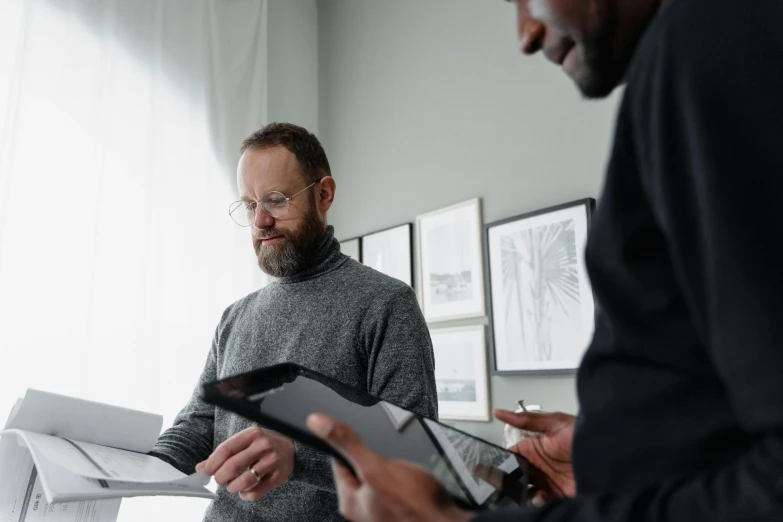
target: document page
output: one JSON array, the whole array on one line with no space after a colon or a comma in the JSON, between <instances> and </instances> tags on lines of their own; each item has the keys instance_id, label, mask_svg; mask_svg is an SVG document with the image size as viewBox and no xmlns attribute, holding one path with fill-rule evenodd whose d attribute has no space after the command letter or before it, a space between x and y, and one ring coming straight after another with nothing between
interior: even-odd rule
<instances>
[{"instance_id":1,"label":"document page","mask_svg":"<svg viewBox=\"0 0 783 522\"><path fill-rule=\"evenodd\" d=\"M66 502L51 504L46 501L41 482L28 450L24 447L19 445L14 437L2 437L0 441L0 511L0 522L30 522L42 520L53 522L115 522L120 508L121 499L107 499Z\"/></svg>"},{"instance_id":2,"label":"document page","mask_svg":"<svg viewBox=\"0 0 783 522\"><path fill-rule=\"evenodd\" d=\"M215 498L214 494L204 487L211 479L202 473L195 473L189 476L180 472L168 464L153 457L59 438L20 430L7 430L0 432L2 439L23 441L23 450L29 454L36 466L46 499L51 502L74 500L150 495L194 496L205 498ZM140 479L145 472L151 473L142 481L131 481Z\"/></svg>"},{"instance_id":3,"label":"document page","mask_svg":"<svg viewBox=\"0 0 783 522\"><path fill-rule=\"evenodd\" d=\"M143 453L149 452L156 442L162 427L162 416L153 414L32 389L28 389L26 394L20 405L14 410L5 429L17 429L62 437L68 439L91 443Z\"/></svg>"},{"instance_id":4,"label":"document page","mask_svg":"<svg viewBox=\"0 0 783 522\"><path fill-rule=\"evenodd\" d=\"M125 497L159 495L174 496L189 496L213 499L217 496L204 487L211 479L202 473L198 473L174 483L142 483L95 479L73 474L58 466L49 463L44 465L46 472L45 480L41 480L46 498L61 501L70 501L90 499L101 499Z\"/></svg>"},{"instance_id":5,"label":"document page","mask_svg":"<svg viewBox=\"0 0 783 522\"><path fill-rule=\"evenodd\" d=\"M170 465L157 458L144 454L47 435L20 430L4 430L1 434L15 435L21 437L33 453L76 474L91 478L138 482L168 482L175 481L188 477Z\"/></svg>"}]
</instances>

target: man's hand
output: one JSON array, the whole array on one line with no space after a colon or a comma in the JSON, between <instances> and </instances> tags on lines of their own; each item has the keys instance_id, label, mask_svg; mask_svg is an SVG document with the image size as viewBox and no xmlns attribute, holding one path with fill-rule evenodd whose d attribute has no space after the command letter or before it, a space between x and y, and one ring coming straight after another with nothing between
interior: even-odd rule
<instances>
[{"instance_id":1,"label":"man's hand","mask_svg":"<svg viewBox=\"0 0 783 522\"><path fill-rule=\"evenodd\" d=\"M209 458L196 466L197 471L203 470L209 476L213 476L219 485L226 485L227 492L240 494L240 498L248 501L260 499L270 491L284 484L293 472L295 460L295 447L291 440L274 432L255 427L244 430L223 442L212 454Z\"/></svg>"},{"instance_id":2,"label":"man's hand","mask_svg":"<svg viewBox=\"0 0 783 522\"><path fill-rule=\"evenodd\" d=\"M515 413L504 410L495 410L494 415L500 420L520 429L535 432L534 436L526 438L509 449L527 458L531 465L531 483L537 490L533 498L533 504L542 504L558 497L570 497L575 495L576 490L571 459L574 429L576 418L562 413Z\"/></svg>"},{"instance_id":3,"label":"man's hand","mask_svg":"<svg viewBox=\"0 0 783 522\"><path fill-rule=\"evenodd\" d=\"M350 428L325 416L316 414L309 417L307 423L309 428L343 455L355 470L356 476L341 463L333 461L333 469L339 500L340 514L354 522L461 522L470 520L472 514L457 507L447 492L433 476L418 466L402 461L387 459L368 448Z\"/></svg>"}]
</instances>

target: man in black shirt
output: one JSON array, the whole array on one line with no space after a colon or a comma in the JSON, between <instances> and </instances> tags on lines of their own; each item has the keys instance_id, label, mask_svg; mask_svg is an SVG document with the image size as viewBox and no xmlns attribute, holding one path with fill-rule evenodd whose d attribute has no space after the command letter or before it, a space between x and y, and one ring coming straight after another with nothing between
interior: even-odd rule
<instances>
[{"instance_id":1,"label":"man in black shirt","mask_svg":"<svg viewBox=\"0 0 783 522\"><path fill-rule=\"evenodd\" d=\"M526 55L539 50L565 70L587 97L603 97L624 81L627 85L617 123L615 141L602 196L590 231L586 259L599 309L594 338L578 372L579 416L498 413L501 420L543 432L539 438L526 440L516 448L533 462L545 507L476 515L475 521L559 521L610 522L783 520L783 277L776 252L783 235L783 219L778 213L783 181L783 1L772 0L517 0L520 43ZM403 520L408 521L470 520L473 515L458 509L424 471L400 462L387 460L370 451L345 426L315 415L310 426L351 460L358 476L337 465L335 471L343 514L355 521Z\"/></svg>"}]
</instances>

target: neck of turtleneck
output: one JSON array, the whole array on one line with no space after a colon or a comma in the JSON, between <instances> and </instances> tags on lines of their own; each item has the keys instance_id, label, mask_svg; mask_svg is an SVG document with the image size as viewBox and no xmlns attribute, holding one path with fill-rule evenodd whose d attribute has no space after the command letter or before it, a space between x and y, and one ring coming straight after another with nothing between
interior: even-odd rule
<instances>
[{"instance_id":1,"label":"neck of turtleneck","mask_svg":"<svg viewBox=\"0 0 783 522\"><path fill-rule=\"evenodd\" d=\"M348 258L341 254L339 241L334 238L334 227L328 226L308 266L294 275L278 278L277 281L283 284L295 283L318 277L335 269L342 265Z\"/></svg>"}]
</instances>

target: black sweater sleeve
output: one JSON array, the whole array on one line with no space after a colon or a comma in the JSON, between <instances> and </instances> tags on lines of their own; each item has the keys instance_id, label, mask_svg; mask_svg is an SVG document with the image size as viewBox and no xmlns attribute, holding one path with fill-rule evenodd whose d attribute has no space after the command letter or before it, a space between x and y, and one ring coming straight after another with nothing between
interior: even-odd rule
<instances>
[{"instance_id":1,"label":"black sweater sleeve","mask_svg":"<svg viewBox=\"0 0 783 522\"><path fill-rule=\"evenodd\" d=\"M729 401L726 405L754 443L740 458L696 475L667 480L635 493L600 496L582 496L553 503L541 509L510 513L486 513L475 518L482 521L669 522L780 520L783 515L783 276L780 271L779 244L783 239L783 33L783 1L674 0L662 13L655 40L644 42L634 63L627 91L635 146L643 184L659 226L667 240L672 265L695 327L703 335L714 370L724 385Z\"/></svg>"}]
</instances>

